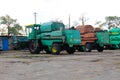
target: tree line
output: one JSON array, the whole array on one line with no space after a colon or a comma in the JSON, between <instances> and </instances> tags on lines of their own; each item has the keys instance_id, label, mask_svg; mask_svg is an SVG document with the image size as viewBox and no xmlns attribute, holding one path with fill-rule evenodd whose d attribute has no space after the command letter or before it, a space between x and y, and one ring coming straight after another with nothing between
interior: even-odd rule
<instances>
[{"instance_id":1,"label":"tree line","mask_svg":"<svg viewBox=\"0 0 120 80\"><path fill-rule=\"evenodd\" d=\"M4 15L6 16L1 16L0 19L0 26L4 26L0 29L1 35L8 35L6 36L15 35L22 35L23 29L23 28L17 21L17 19L14 19L9 16L10 15ZM104 26L107 26L108 28L109 29L115 27L120 27L120 17L116 16L106 16L105 19L104 23L103 21L99 21L95 22L95 25L99 25L97 26L100 27L100 28ZM81 19L82 23L85 23L85 19ZM86 18L84 17L83 17L81 18Z\"/></svg>"},{"instance_id":2,"label":"tree line","mask_svg":"<svg viewBox=\"0 0 120 80\"><path fill-rule=\"evenodd\" d=\"M116 16L107 16L106 15L105 20L104 22L100 21L98 21L94 24L97 25L100 27L100 28L104 26L107 26L108 30L109 29L116 27L120 27L120 17Z\"/></svg>"}]
</instances>

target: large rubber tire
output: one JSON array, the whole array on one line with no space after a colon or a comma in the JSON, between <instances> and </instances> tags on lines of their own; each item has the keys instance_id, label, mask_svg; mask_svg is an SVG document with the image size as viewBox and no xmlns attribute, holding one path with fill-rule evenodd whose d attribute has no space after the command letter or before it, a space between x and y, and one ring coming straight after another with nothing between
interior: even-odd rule
<instances>
[{"instance_id":1,"label":"large rubber tire","mask_svg":"<svg viewBox=\"0 0 120 80\"><path fill-rule=\"evenodd\" d=\"M74 54L75 50L73 47L69 47L65 50L70 54Z\"/></svg>"},{"instance_id":2,"label":"large rubber tire","mask_svg":"<svg viewBox=\"0 0 120 80\"><path fill-rule=\"evenodd\" d=\"M39 54L40 53L40 49L39 45L36 45L35 41L30 41L29 46L29 50L31 54Z\"/></svg>"},{"instance_id":3,"label":"large rubber tire","mask_svg":"<svg viewBox=\"0 0 120 80\"><path fill-rule=\"evenodd\" d=\"M87 52L91 52L92 48L92 45L89 43L88 42L85 46L85 51Z\"/></svg>"},{"instance_id":4,"label":"large rubber tire","mask_svg":"<svg viewBox=\"0 0 120 80\"><path fill-rule=\"evenodd\" d=\"M47 54L50 54L51 52L51 50L50 52L48 48L47 48L45 49L44 49Z\"/></svg>"},{"instance_id":5,"label":"large rubber tire","mask_svg":"<svg viewBox=\"0 0 120 80\"><path fill-rule=\"evenodd\" d=\"M120 48L120 44L118 44L119 50Z\"/></svg>"},{"instance_id":6,"label":"large rubber tire","mask_svg":"<svg viewBox=\"0 0 120 80\"><path fill-rule=\"evenodd\" d=\"M51 48L51 53L55 55L59 55L60 53L60 46L57 44L53 44Z\"/></svg>"},{"instance_id":7,"label":"large rubber tire","mask_svg":"<svg viewBox=\"0 0 120 80\"><path fill-rule=\"evenodd\" d=\"M97 51L99 52L103 52L104 48L103 47L97 46Z\"/></svg>"},{"instance_id":8,"label":"large rubber tire","mask_svg":"<svg viewBox=\"0 0 120 80\"><path fill-rule=\"evenodd\" d=\"M110 50L115 50L115 45L112 45L110 46L109 47Z\"/></svg>"},{"instance_id":9,"label":"large rubber tire","mask_svg":"<svg viewBox=\"0 0 120 80\"><path fill-rule=\"evenodd\" d=\"M85 51L82 46L78 47L77 51L78 50L80 52L84 52Z\"/></svg>"}]
</instances>

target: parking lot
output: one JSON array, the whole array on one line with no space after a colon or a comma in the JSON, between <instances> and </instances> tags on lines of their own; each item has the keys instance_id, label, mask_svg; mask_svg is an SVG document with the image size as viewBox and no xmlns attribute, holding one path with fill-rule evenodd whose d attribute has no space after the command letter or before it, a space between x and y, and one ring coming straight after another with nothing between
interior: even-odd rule
<instances>
[{"instance_id":1,"label":"parking lot","mask_svg":"<svg viewBox=\"0 0 120 80\"><path fill-rule=\"evenodd\" d=\"M29 51L13 51L1 52L0 57L0 80L120 80L120 50L105 50L102 52L98 52L95 50L91 52L75 52L75 54L70 55L65 52L61 52L61 55L56 55L46 54L43 52L40 54L30 54Z\"/></svg>"}]
</instances>

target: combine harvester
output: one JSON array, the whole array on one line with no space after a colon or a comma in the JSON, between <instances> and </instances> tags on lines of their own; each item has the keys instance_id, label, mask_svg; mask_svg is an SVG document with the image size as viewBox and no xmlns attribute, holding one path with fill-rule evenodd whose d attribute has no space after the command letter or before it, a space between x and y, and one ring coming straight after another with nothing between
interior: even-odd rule
<instances>
[{"instance_id":1,"label":"combine harvester","mask_svg":"<svg viewBox=\"0 0 120 80\"><path fill-rule=\"evenodd\" d=\"M77 45L81 44L81 38L79 30L65 29L65 25L63 23L57 22L47 22L49 23L38 24L28 25L26 26L28 35L28 39L30 43L29 45L29 49L32 54L36 54L41 53L39 52L43 50L47 52L47 53L56 54L58 54L56 55L61 54L59 53L63 50L66 50L69 54L73 54L75 52L76 48Z\"/></svg>"}]
</instances>

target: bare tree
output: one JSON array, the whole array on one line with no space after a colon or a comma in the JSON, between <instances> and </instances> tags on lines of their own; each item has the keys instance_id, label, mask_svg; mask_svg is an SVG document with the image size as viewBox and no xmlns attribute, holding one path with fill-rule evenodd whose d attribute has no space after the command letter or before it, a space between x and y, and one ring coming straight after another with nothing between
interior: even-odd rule
<instances>
[{"instance_id":1,"label":"bare tree","mask_svg":"<svg viewBox=\"0 0 120 80\"><path fill-rule=\"evenodd\" d=\"M85 25L85 23L88 19L89 18L85 17L85 12L84 15L83 13L79 19L80 22L81 20L82 25Z\"/></svg>"}]
</instances>

